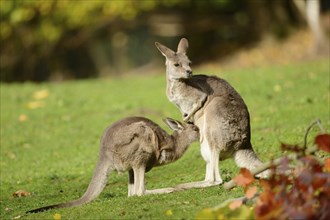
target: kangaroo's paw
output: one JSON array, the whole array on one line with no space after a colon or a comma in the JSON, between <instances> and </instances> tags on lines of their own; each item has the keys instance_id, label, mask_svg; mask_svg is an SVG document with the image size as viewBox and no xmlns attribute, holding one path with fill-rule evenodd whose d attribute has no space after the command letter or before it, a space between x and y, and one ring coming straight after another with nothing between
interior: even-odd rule
<instances>
[{"instance_id":1,"label":"kangaroo's paw","mask_svg":"<svg viewBox=\"0 0 330 220\"><path fill-rule=\"evenodd\" d=\"M189 122L193 123L193 121L192 114L186 115L188 114L184 114L183 121L187 123Z\"/></svg>"}]
</instances>

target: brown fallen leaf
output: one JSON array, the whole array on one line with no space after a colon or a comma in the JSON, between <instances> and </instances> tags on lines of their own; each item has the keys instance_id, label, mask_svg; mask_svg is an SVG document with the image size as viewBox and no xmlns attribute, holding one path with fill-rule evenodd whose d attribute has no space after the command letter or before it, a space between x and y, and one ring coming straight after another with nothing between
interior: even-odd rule
<instances>
[{"instance_id":1,"label":"brown fallen leaf","mask_svg":"<svg viewBox=\"0 0 330 220\"><path fill-rule=\"evenodd\" d=\"M13 197L17 198L18 197L25 197L31 195L31 193L24 190L19 190L13 193Z\"/></svg>"}]
</instances>

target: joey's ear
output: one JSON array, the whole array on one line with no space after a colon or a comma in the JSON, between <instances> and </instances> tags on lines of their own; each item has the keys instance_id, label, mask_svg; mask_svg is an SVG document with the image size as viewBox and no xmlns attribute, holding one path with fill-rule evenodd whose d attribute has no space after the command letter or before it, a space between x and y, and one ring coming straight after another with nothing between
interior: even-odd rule
<instances>
[{"instance_id":1,"label":"joey's ear","mask_svg":"<svg viewBox=\"0 0 330 220\"><path fill-rule=\"evenodd\" d=\"M181 53L185 54L189 46L188 40L186 38L182 38L179 43L178 45L177 52L177 53Z\"/></svg>"},{"instance_id":2,"label":"joey's ear","mask_svg":"<svg viewBox=\"0 0 330 220\"><path fill-rule=\"evenodd\" d=\"M155 44L159 51L166 57L171 57L175 55L175 52L167 47L157 42L155 42Z\"/></svg>"},{"instance_id":3,"label":"joey's ear","mask_svg":"<svg viewBox=\"0 0 330 220\"><path fill-rule=\"evenodd\" d=\"M176 131L184 129L183 128L183 124L182 126L181 122L178 121L170 118L166 118L162 120L166 123L164 124L167 124L172 130Z\"/></svg>"}]
</instances>

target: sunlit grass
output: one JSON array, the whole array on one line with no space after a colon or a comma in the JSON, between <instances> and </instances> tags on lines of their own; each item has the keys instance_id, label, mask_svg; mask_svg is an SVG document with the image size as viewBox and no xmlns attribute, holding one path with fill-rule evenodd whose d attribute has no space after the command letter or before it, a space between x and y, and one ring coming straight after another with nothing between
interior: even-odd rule
<instances>
[{"instance_id":1,"label":"sunlit grass","mask_svg":"<svg viewBox=\"0 0 330 220\"><path fill-rule=\"evenodd\" d=\"M143 115L155 121L165 128L161 119L167 116L180 119L180 113L165 97L165 73L151 76L132 76L119 79L103 79L80 81L71 81L63 83L26 84L1 84L1 205L1 219L13 218L31 209L77 198L83 194L89 182L97 160L99 139L104 129L110 124L121 118L134 115ZM255 149L264 161L281 155L279 148L279 142L302 143L306 127L316 118L320 118L328 132L329 130L329 61L323 60L289 65L230 71L219 75L227 80L241 93L249 108L251 116L252 142ZM89 204L75 208L54 210L22 217L28 219L53 219L54 214L59 213L63 219L192 219L197 212L203 208L216 205L229 198L242 195L242 189L226 191L222 188L195 189L166 195L148 196L127 198L127 175L112 174L109 179L109 183L99 198ZM204 176L205 165L200 155L198 143L189 148L187 153L177 162L164 167L155 168L146 174L147 188L169 187L179 183L202 180ZM228 181L238 170L231 159L220 163L222 178ZM12 193L21 189L31 192L31 197L12 198ZM33 94L39 90L48 94L38 98ZM312 137L318 132L316 128L310 133L309 144L313 141ZM206 74L219 73L215 71Z\"/></svg>"}]
</instances>

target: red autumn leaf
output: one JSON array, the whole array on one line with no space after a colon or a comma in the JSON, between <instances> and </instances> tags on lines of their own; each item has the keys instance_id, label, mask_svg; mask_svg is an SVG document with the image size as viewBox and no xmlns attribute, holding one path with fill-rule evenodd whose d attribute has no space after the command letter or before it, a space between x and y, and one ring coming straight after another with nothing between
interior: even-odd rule
<instances>
[{"instance_id":1,"label":"red autumn leaf","mask_svg":"<svg viewBox=\"0 0 330 220\"><path fill-rule=\"evenodd\" d=\"M305 210L307 209L301 210L295 210L297 209L290 211L290 213L288 213L288 214L291 220L292 219L313 219L312 217L314 216L309 216L308 214L310 213Z\"/></svg>"},{"instance_id":2,"label":"red autumn leaf","mask_svg":"<svg viewBox=\"0 0 330 220\"><path fill-rule=\"evenodd\" d=\"M300 191L301 191L305 192L311 184L313 180L314 177L312 173L308 170L303 170L298 177L296 182L296 186L298 186Z\"/></svg>"},{"instance_id":3,"label":"red autumn leaf","mask_svg":"<svg viewBox=\"0 0 330 220\"><path fill-rule=\"evenodd\" d=\"M330 173L330 157L329 157L325 160L324 165L324 171Z\"/></svg>"},{"instance_id":4,"label":"red autumn leaf","mask_svg":"<svg viewBox=\"0 0 330 220\"><path fill-rule=\"evenodd\" d=\"M323 165L315 155L307 154L301 154L301 148L296 145L292 145L282 144L282 149L292 151L297 155L297 159L283 160L281 164L268 180L260 180L259 183L263 190L259 196L255 208L255 213L256 219L330 219L330 205L329 201L330 193L329 181L330 173L330 157L326 158ZM315 139L315 144L319 149L330 153L330 134L319 135ZM251 193L248 189L246 196Z\"/></svg>"},{"instance_id":5,"label":"red autumn leaf","mask_svg":"<svg viewBox=\"0 0 330 220\"><path fill-rule=\"evenodd\" d=\"M262 187L264 191L268 191L272 189L271 188L269 181L264 179L259 179L259 183L261 187Z\"/></svg>"},{"instance_id":6,"label":"red autumn leaf","mask_svg":"<svg viewBox=\"0 0 330 220\"><path fill-rule=\"evenodd\" d=\"M246 192L245 195L247 199L250 199L254 197L257 191L257 187L255 186L250 187Z\"/></svg>"},{"instance_id":7,"label":"red autumn leaf","mask_svg":"<svg viewBox=\"0 0 330 220\"><path fill-rule=\"evenodd\" d=\"M328 134L321 134L323 135L318 135L315 139L315 143L319 149L324 151L330 153L330 135Z\"/></svg>"},{"instance_id":8,"label":"red autumn leaf","mask_svg":"<svg viewBox=\"0 0 330 220\"><path fill-rule=\"evenodd\" d=\"M281 216L283 211L282 208L282 202L275 199L276 197L274 192L268 191L269 192L265 192L261 193L257 201L256 208L255 206L255 211L256 219L280 219L279 217Z\"/></svg>"},{"instance_id":9,"label":"red autumn leaf","mask_svg":"<svg viewBox=\"0 0 330 220\"><path fill-rule=\"evenodd\" d=\"M254 180L254 178L250 171L249 170L245 168L241 168L240 171L240 172L237 176L233 178L234 182L239 186L242 186L244 189L245 190L247 186L251 184Z\"/></svg>"},{"instance_id":10,"label":"red autumn leaf","mask_svg":"<svg viewBox=\"0 0 330 220\"><path fill-rule=\"evenodd\" d=\"M281 150L284 151L297 152L295 153L305 152L303 151L306 150L298 145L293 145L289 144L281 143Z\"/></svg>"},{"instance_id":11,"label":"red autumn leaf","mask_svg":"<svg viewBox=\"0 0 330 220\"><path fill-rule=\"evenodd\" d=\"M327 181L329 178L329 174L321 173L317 173L316 175L315 173L312 183L312 185L315 191L320 189L324 186L326 186L327 182Z\"/></svg>"}]
</instances>

